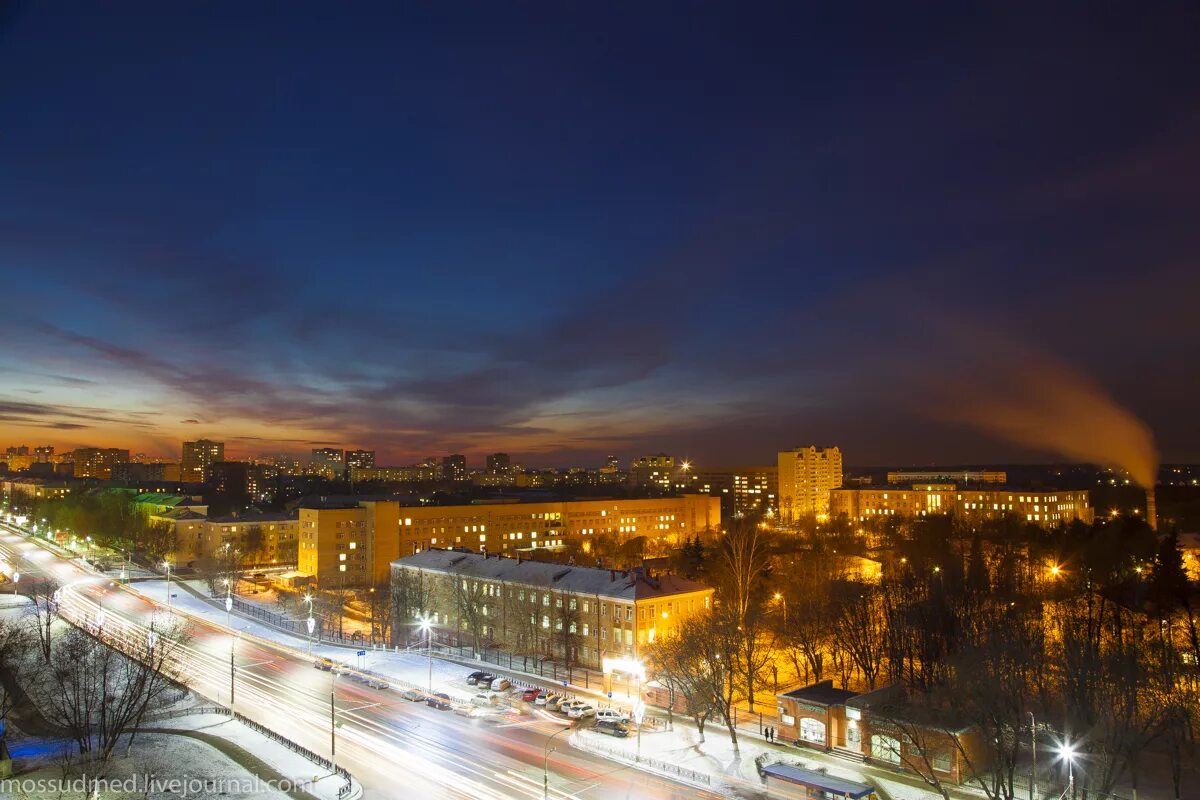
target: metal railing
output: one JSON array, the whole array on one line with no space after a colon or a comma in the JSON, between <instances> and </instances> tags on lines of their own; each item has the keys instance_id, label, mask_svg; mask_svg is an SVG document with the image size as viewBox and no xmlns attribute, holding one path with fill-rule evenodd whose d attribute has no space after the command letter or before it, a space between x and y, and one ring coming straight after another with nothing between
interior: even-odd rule
<instances>
[{"instance_id":1,"label":"metal railing","mask_svg":"<svg viewBox=\"0 0 1200 800\"><path fill-rule=\"evenodd\" d=\"M598 752L611 759L648 767L649 769L677 777L695 784L711 786L712 778L710 774L693 770L668 762L634 753L628 752L589 741L580 737L571 742L584 750Z\"/></svg>"}]
</instances>

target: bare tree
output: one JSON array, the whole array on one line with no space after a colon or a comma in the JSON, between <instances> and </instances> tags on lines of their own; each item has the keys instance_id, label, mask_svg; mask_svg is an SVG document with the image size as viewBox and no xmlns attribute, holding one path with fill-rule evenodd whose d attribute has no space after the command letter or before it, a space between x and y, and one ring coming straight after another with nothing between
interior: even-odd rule
<instances>
[{"instance_id":1,"label":"bare tree","mask_svg":"<svg viewBox=\"0 0 1200 800\"><path fill-rule=\"evenodd\" d=\"M473 650L479 650L495 617L494 612L494 598L493 585L473 578L460 577L454 580L454 597L459 630L469 632Z\"/></svg>"},{"instance_id":2,"label":"bare tree","mask_svg":"<svg viewBox=\"0 0 1200 800\"><path fill-rule=\"evenodd\" d=\"M721 600L735 631L742 634L732 665L745 681L745 688L749 705L753 710L756 684L764 661L760 637L767 634L762 612L767 590L771 551L771 534L754 518L738 518L729 525L719 547L719 588Z\"/></svg>"},{"instance_id":3,"label":"bare tree","mask_svg":"<svg viewBox=\"0 0 1200 800\"><path fill-rule=\"evenodd\" d=\"M398 642L402 635L406 643L416 621L427 616L429 612L432 588L423 571L410 569L400 569L395 574L390 587L391 624L394 635Z\"/></svg>"},{"instance_id":4,"label":"bare tree","mask_svg":"<svg viewBox=\"0 0 1200 800\"><path fill-rule=\"evenodd\" d=\"M677 697L682 700L684 711L696 724L701 743L705 736L705 726L715 710L712 685L705 673L713 668L713 654L705 647L712 644L708 639L706 627L699 622L686 621L676 634L661 637L649 646L649 659L654 666L654 678L668 689L673 699Z\"/></svg>"},{"instance_id":5,"label":"bare tree","mask_svg":"<svg viewBox=\"0 0 1200 800\"><path fill-rule=\"evenodd\" d=\"M836 603L834 638L860 672L869 689L874 689L883 664L886 648L886 628L880 602L879 590L871 585L846 582L841 587L841 596Z\"/></svg>"}]
</instances>

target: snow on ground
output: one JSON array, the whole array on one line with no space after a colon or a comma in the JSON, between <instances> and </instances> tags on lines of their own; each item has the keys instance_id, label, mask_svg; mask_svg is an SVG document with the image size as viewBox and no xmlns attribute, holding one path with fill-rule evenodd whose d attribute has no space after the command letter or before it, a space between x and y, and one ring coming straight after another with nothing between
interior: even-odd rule
<instances>
[{"instance_id":1,"label":"snow on ground","mask_svg":"<svg viewBox=\"0 0 1200 800\"><path fill-rule=\"evenodd\" d=\"M149 800L176 800L185 793L193 798L231 795L254 800L287 800L287 793L256 778L210 744L188 737L164 734L144 734L137 737L128 755L121 746L107 764L101 767L103 777L109 782L100 784L96 797L106 800L143 796ZM11 743L14 765L23 771L5 784L5 795L12 797L25 797L31 800L67 797L90 797L90 783L85 789L84 776L97 777L101 772L76 763L64 769L63 743L37 739L18 739ZM322 799L336 796L336 788L332 795L319 795ZM24 768L31 763L37 766L31 770Z\"/></svg>"},{"instance_id":2,"label":"snow on ground","mask_svg":"<svg viewBox=\"0 0 1200 800\"><path fill-rule=\"evenodd\" d=\"M219 737L253 754L289 780L302 785L304 791L323 800L337 800L337 792L344 784L344 779L325 770L284 746L260 734L237 721L221 715L206 714L191 716L153 723L157 726L198 731Z\"/></svg>"}]
</instances>

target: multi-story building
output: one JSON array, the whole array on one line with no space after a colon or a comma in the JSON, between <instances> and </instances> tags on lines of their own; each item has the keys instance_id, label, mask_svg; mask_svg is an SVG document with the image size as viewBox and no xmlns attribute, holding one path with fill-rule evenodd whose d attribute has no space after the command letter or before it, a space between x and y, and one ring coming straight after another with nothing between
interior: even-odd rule
<instances>
[{"instance_id":1,"label":"multi-story building","mask_svg":"<svg viewBox=\"0 0 1200 800\"><path fill-rule=\"evenodd\" d=\"M393 482L409 482L432 481L436 479L438 471L436 467L420 465L408 467L360 467L351 469L351 477L354 482L376 481Z\"/></svg>"},{"instance_id":2,"label":"multi-story building","mask_svg":"<svg viewBox=\"0 0 1200 800\"><path fill-rule=\"evenodd\" d=\"M278 491L279 477L281 473L281 468L275 464L261 463L250 464L247 473L247 492L252 502L269 502L273 501Z\"/></svg>"},{"instance_id":3,"label":"multi-story building","mask_svg":"<svg viewBox=\"0 0 1200 800\"><path fill-rule=\"evenodd\" d=\"M912 517L943 513L978 519L998 517L1011 514L1029 522L1045 526L1061 524L1077 519L1089 524L1093 519L1093 510L1087 490L1028 490L992 487L986 489L934 483L897 487L841 488L831 491L831 513L855 520L864 520L885 516Z\"/></svg>"},{"instance_id":4,"label":"multi-story building","mask_svg":"<svg viewBox=\"0 0 1200 800\"><path fill-rule=\"evenodd\" d=\"M666 490L682 490L693 486L695 482L690 463L685 460L677 460L675 457L662 453L639 457L632 462L629 481L633 486L641 488L656 488Z\"/></svg>"},{"instance_id":5,"label":"multi-story building","mask_svg":"<svg viewBox=\"0 0 1200 800\"><path fill-rule=\"evenodd\" d=\"M455 506L402 506L396 500L365 500L303 503L300 508L299 571L316 577L320 584L360 585L386 580L389 562L400 556L440 547L455 547L502 553L560 549L575 543L588 553L595 536L608 535L624 540L641 536L668 544L678 544L691 536L720 528L720 500L702 495L685 495L681 497L627 500L586 500L533 503L492 503Z\"/></svg>"},{"instance_id":6,"label":"multi-story building","mask_svg":"<svg viewBox=\"0 0 1200 800\"><path fill-rule=\"evenodd\" d=\"M51 462L55 452L55 446L39 446L34 448L34 452L35 458L38 463Z\"/></svg>"},{"instance_id":7,"label":"multi-story building","mask_svg":"<svg viewBox=\"0 0 1200 800\"><path fill-rule=\"evenodd\" d=\"M987 483L996 484L1007 484L1007 472L999 470L970 470L952 471L942 470L910 471L888 471L887 476L887 484L894 486L913 483L941 483L952 482L958 484Z\"/></svg>"},{"instance_id":8,"label":"multi-story building","mask_svg":"<svg viewBox=\"0 0 1200 800\"><path fill-rule=\"evenodd\" d=\"M334 448L313 448L311 452L311 468L314 474L333 479L343 477L345 473L345 454L342 449Z\"/></svg>"},{"instance_id":9,"label":"multi-story building","mask_svg":"<svg viewBox=\"0 0 1200 800\"><path fill-rule=\"evenodd\" d=\"M205 476L206 482L212 485L216 493L233 497L243 498L248 496L250 466L247 462L233 461L216 461L208 466Z\"/></svg>"},{"instance_id":10,"label":"multi-story building","mask_svg":"<svg viewBox=\"0 0 1200 800\"><path fill-rule=\"evenodd\" d=\"M89 477L107 480L111 478L112 468L116 463L127 463L129 459L129 450L114 448L82 448L74 450L74 477L79 478Z\"/></svg>"},{"instance_id":11,"label":"multi-story building","mask_svg":"<svg viewBox=\"0 0 1200 800\"><path fill-rule=\"evenodd\" d=\"M45 499L65 497L75 489L77 484L67 481L57 481L31 477L27 478L16 478L4 481L0 485L3 489L4 494L11 502L21 498L30 498Z\"/></svg>"},{"instance_id":12,"label":"multi-story building","mask_svg":"<svg viewBox=\"0 0 1200 800\"><path fill-rule=\"evenodd\" d=\"M759 514L778 507L778 469L774 466L752 466L737 468L697 468L695 475L695 490L720 498L722 514L726 516L737 514Z\"/></svg>"},{"instance_id":13,"label":"multi-story building","mask_svg":"<svg viewBox=\"0 0 1200 800\"><path fill-rule=\"evenodd\" d=\"M228 546L241 554L242 564L262 566L287 565L297 564L300 521L297 513L284 514L280 513L237 517L224 517L208 519L203 526L203 541L199 549L200 557L217 557L223 547Z\"/></svg>"},{"instance_id":14,"label":"multi-story building","mask_svg":"<svg viewBox=\"0 0 1200 800\"><path fill-rule=\"evenodd\" d=\"M495 474L507 474L511 467L510 454L499 452L487 455L486 460L486 468L488 473Z\"/></svg>"},{"instance_id":15,"label":"multi-story building","mask_svg":"<svg viewBox=\"0 0 1200 800\"><path fill-rule=\"evenodd\" d=\"M830 491L842 485L842 453L837 447L818 448L814 446L809 446L778 452L779 513L786 523L806 516L826 517L829 513Z\"/></svg>"},{"instance_id":16,"label":"multi-story building","mask_svg":"<svg viewBox=\"0 0 1200 800\"><path fill-rule=\"evenodd\" d=\"M129 462L114 464L112 468L111 479L116 481L137 482L161 481L168 482L179 482L181 478L180 464L173 463Z\"/></svg>"},{"instance_id":17,"label":"multi-story building","mask_svg":"<svg viewBox=\"0 0 1200 800\"><path fill-rule=\"evenodd\" d=\"M370 450L360 449L358 450L347 450L345 454L345 465L347 469L352 470L356 468L371 468L375 466L375 450Z\"/></svg>"},{"instance_id":18,"label":"multi-story building","mask_svg":"<svg viewBox=\"0 0 1200 800\"><path fill-rule=\"evenodd\" d=\"M444 480L455 481L465 481L468 479L467 468L467 464L465 456L460 454L452 454L442 458L441 465L441 478Z\"/></svg>"},{"instance_id":19,"label":"multi-story building","mask_svg":"<svg viewBox=\"0 0 1200 800\"><path fill-rule=\"evenodd\" d=\"M673 575L655 575L641 569L622 572L451 550L434 549L400 559L390 564L394 608L409 619L393 620L398 640L406 639L407 623L418 613L431 621L435 638L446 643L488 645L522 656L547 656L610 673L638 665L647 646L660 637L673 633L690 617L712 607L713 588Z\"/></svg>"},{"instance_id":20,"label":"multi-story building","mask_svg":"<svg viewBox=\"0 0 1200 800\"><path fill-rule=\"evenodd\" d=\"M208 469L214 462L224 461L225 442L218 442L204 439L189 442L185 441L182 446L181 469L181 478L184 482L197 483L203 483L206 479Z\"/></svg>"}]
</instances>

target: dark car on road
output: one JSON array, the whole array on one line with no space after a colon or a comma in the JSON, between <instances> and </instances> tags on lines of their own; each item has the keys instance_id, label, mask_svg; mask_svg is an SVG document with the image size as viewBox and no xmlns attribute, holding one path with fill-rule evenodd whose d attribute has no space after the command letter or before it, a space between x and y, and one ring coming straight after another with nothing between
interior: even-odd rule
<instances>
[{"instance_id":1,"label":"dark car on road","mask_svg":"<svg viewBox=\"0 0 1200 800\"><path fill-rule=\"evenodd\" d=\"M598 732L620 738L624 738L629 735L629 731L627 727L617 722L608 720L599 720L593 727Z\"/></svg>"},{"instance_id":2,"label":"dark car on road","mask_svg":"<svg viewBox=\"0 0 1200 800\"><path fill-rule=\"evenodd\" d=\"M453 706L450 698L447 694L438 692L432 695L426 699L426 704L430 707L440 710L450 710Z\"/></svg>"}]
</instances>

